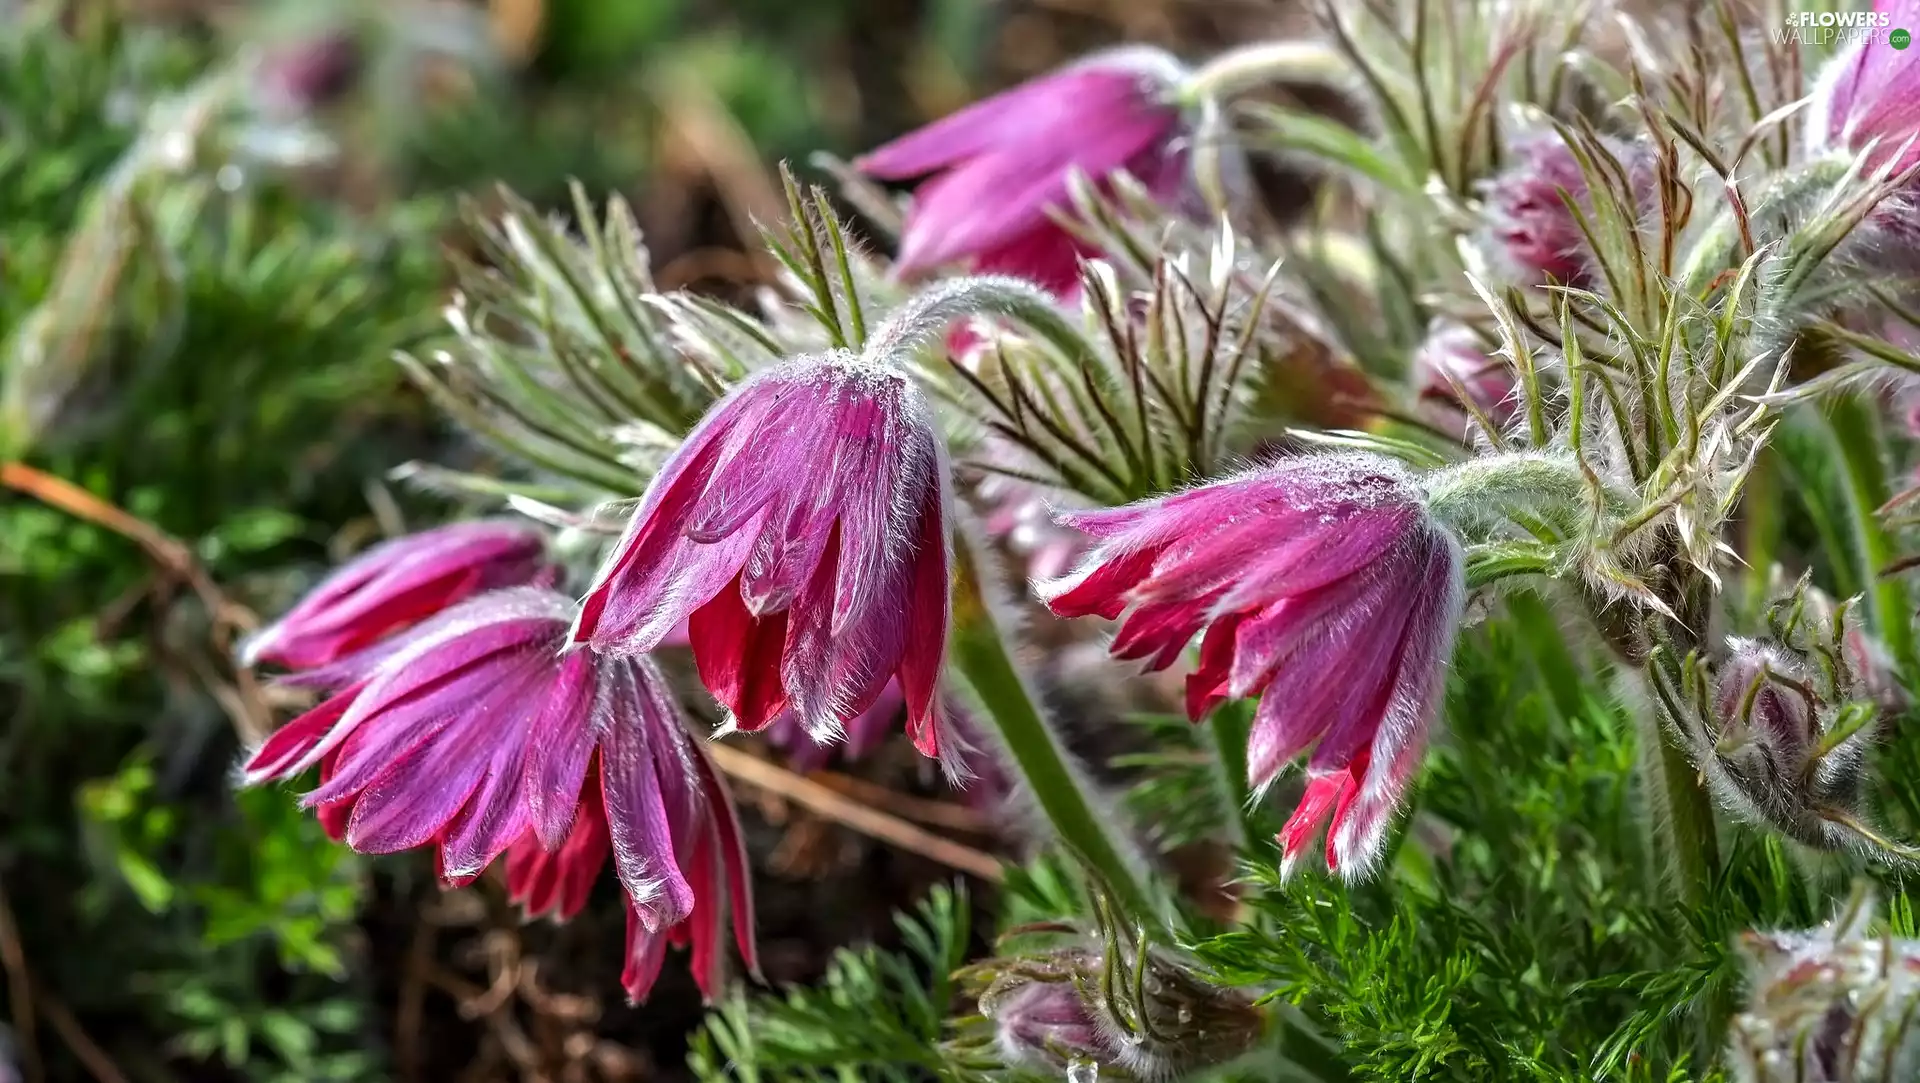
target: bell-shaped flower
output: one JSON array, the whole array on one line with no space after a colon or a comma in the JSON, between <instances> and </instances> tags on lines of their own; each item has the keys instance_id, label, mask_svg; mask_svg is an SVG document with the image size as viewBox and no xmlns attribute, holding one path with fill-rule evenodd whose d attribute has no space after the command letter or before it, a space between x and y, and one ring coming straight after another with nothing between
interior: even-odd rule
<instances>
[{"instance_id":1,"label":"bell-shaped flower","mask_svg":"<svg viewBox=\"0 0 1920 1083\"><path fill-rule=\"evenodd\" d=\"M1129 506L1061 517L1094 539L1094 549L1073 574L1040 587L1043 599L1060 616L1096 615L1121 621L1110 651L1160 669L1173 663L1203 629L1196 671L1187 678L1188 712L1196 721L1222 699L1260 697L1248 748L1249 782L1264 789L1287 762L1308 751L1306 792L1280 837L1288 869L1327 829L1327 867L1350 878L1365 874L1382 850L1387 827L1420 760L1435 711L1464 597L1463 556L1457 540L1428 514L1417 487L1397 463L1368 454L1292 458L1207 485Z\"/></svg>"},{"instance_id":2,"label":"bell-shaped flower","mask_svg":"<svg viewBox=\"0 0 1920 1083\"><path fill-rule=\"evenodd\" d=\"M901 236L897 267L905 275L957 263L976 273L1002 273L1023 277L1062 297L1077 293L1079 259L1095 254L1052 216L1070 209L1070 182L1076 171L1097 184L1123 170L1140 181L1155 199L1172 204L1187 188L1187 128L1173 91L1186 72L1174 57L1150 48L1129 48L1095 55L986 99L879 148L854 162L861 172L887 181L919 181Z\"/></svg>"},{"instance_id":3,"label":"bell-shaped flower","mask_svg":"<svg viewBox=\"0 0 1920 1083\"><path fill-rule=\"evenodd\" d=\"M584 897L583 868L609 853L631 906L627 990L638 1000L650 989L668 943L690 943L702 987L716 991L719 972L718 932L730 912L740 952L754 966L751 904L740 832L726 793L682 721L662 677L647 659L563 650L576 609L568 598L540 588L515 588L477 596L404 635L370 661L360 655L330 674L334 694L269 737L243 768L247 784L295 777L318 765L322 783L303 798L357 851L382 854L433 844L443 880L467 883L510 848L509 878L534 911L577 909ZM529 872L529 846L547 851L553 874Z\"/></svg>"},{"instance_id":4,"label":"bell-shaped flower","mask_svg":"<svg viewBox=\"0 0 1920 1083\"><path fill-rule=\"evenodd\" d=\"M684 619L701 679L730 712L735 729L759 730L790 709L816 740L833 741L896 680L906 703L906 728L920 750L958 774L960 749L939 718L936 689L950 622L950 482L945 450L922 393L900 369L838 352L793 361L745 380L715 406L656 476L582 604L573 640L616 655L652 651Z\"/></svg>"},{"instance_id":5,"label":"bell-shaped flower","mask_svg":"<svg viewBox=\"0 0 1920 1083\"><path fill-rule=\"evenodd\" d=\"M336 570L278 620L250 637L241 649L243 664L271 663L298 671L328 665L485 590L531 583L543 571L544 538L534 527L503 520L457 523L389 540L370 548Z\"/></svg>"}]
</instances>

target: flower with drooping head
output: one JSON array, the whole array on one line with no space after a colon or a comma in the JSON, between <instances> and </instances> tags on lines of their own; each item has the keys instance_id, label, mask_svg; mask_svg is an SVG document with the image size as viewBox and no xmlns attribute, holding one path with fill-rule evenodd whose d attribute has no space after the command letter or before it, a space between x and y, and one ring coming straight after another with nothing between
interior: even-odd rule
<instances>
[{"instance_id":1,"label":"flower with drooping head","mask_svg":"<svg viewBox=\"0 0 1920 1083\"><path fill-rule=\"evenodd\" d=\"M951 500L946 452L922 394L903 370L841 352L796 360L749 378L716 404L656 477L583 602L573 641L615 654L649 652L685 619L701 680L730 711L733 728L758 731L790 708L815 740L832 741L897 679L906 704L906 727L921 751L957 774L962 750L941 721L935 694L950 620L948 528Z\"/></svg>"},{"instance_id":2,"label":"flower with drooping head","mask_svg":"<svg viewBox=\"0 0 1920 1083\"><path fill-rule=\"evenodd\" d=\"M575 612L570 599L542 588L522 587L480 594L378 648L304 677L334 687L330 697L268 738L242 769L246 784L295 777L318 765L321 785L303 798L353 849L374 854L435 845L441 877L453 885L468 882L511 848L510 876L533 911L578 909L591 873L610 852L630 905L627 990L637 1000L652 986L667 942L692 944L696 974L711 995L719 986L718 932L730 910L740 952L752 967L751 905L739 830L724 789L682 722L661 676L648 660L563 650Z\"/></svg>"},{"instance_id":3,"label":"flower with drooping head","mask_svg":"<svg viewBox=\"0 0 1920 1083\"><path fill-rule=\"evenodd\" d=\"M897 266L902 274L919 274L947 264L962 264L974 272L1011 274L1028 279L1062 297L1077 293L1080 257L1095 254L1052 217L1071 206L1069 183L1076 170L1097 184L1123 170L1142 182L1155 199L1171 204L1186 186L1185 124L1172 92L1185 71L1174 57L1154 49L1132 48L1099 54L989 98L875 150L854 162L861 172L887 181L919 180L901 238Z\"/></svg>"},{"instance_id":4,"label":"flower with drooping head","mask_svg":"<svg viewBox=\"0 0 1920 1083\"><path fill-rule=\"evenodd\" d=\"M1494 238L1513 272L1522 280L1578 286L1590 286L1595 269L1589 244L1568 199L1591 221L1594 215L1593 196L1576 154L1558 134L1547 132L1516 140L1512 149L1517 162L1487 184L1487 206ZM1635 205L1647 209L1653 196L1653 164L1649 153L1638 144L1609 140L1602 144L1622 168Z\"/></svg>"},{"instance_id":5,"label":"flower with drooping head","mask_svg":"<svg viewBox=\"0 0 1920 1083\"><path fill-rule=\"evenodd\" d=\"M1430 419L1457 432L1468 416L1467 405L1497 425L1504 425L1517 411L1514 371L1505 360L1490 355L1478 333L1462 324L1444 324L1433 329L1413 355L1415 389L1421 404Z\"/></svg>"},{"instance_id":6,"label":"flower with drooping head","mask_svg":"<svg viewBox=\"0 0 1920 1083\"><path fill-rule=\"evenodd\" d=\"M336 570L283 616L248 639L241 649L242 664L273 663L293 670L325 666L410 627L460 601L490 589L528 584L543 572L544 536L535 528L507 521L481 521L452 524L386 541L371 548Z\"/></svg>"},{"instance_id":7,"label":"flower with drooping head","mask_svg":"<svg viewBox=\"0 0 1920 1083\"><path fill-rule=\"evenodd\" d=\"M1327 867L1351 879L1364 874L1380 854L1392 815L1419 761L1435 710L1465 591L1460 543L1430 516L1413 481L1397 463L1369 454L1293 458L1170 496L1113 509L1065 515L1061 520L1091 536L1095 547L1073 574L1039 588L1048 605L1061 617L1096 615L1120 621L1111 653L1162 668L1173 663L1204 628L1197 671L1187 678L1187 712L1196 721L1222 699L1260 697L1249 743L1248 781L1258 789L1270 784L1286 762L1309 750L1306 792L1280 838L1289 869L1327 827Z\"/></svg>"},{"instance_id":8,"label":"flower with drooping head","mask_svg":"<svg viewBox=\"0 0 1920 1083\"><path fill-rule=\"evenodd\" d=\"M982 1010L995 1024L995 1045L1001 1061L1009 1067L1055 1072L1064 1071L1077 1062L1112 1062L1112 1048L1072 980L1029 981L991 998L983 998Z\"/></svg>"}]
</instances>

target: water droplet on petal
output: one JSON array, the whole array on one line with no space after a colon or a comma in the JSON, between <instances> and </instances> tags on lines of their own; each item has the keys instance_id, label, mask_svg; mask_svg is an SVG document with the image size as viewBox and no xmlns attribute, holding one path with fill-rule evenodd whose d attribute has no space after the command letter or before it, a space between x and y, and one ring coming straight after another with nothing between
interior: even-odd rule
<instances>
[{"instance_id":1,"label":"water droplet on petal","mask_svg":"<svg viewBox=\"0 0 1920 1083\"><path fill-rule=\"evenodd\" d=\"M1067 1083L1097 1083L1099 1075L1099 1067L1097 1063L1089 1059L1077 1058L1069 1063L1066 1075Z\"/></svg>"}]
</instances>

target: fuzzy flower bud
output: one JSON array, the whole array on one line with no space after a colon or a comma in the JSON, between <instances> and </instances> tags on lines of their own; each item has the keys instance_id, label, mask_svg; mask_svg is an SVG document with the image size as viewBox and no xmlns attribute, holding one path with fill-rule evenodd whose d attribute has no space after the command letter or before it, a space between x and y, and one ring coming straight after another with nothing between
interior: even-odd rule
<instances>
[{"instance_id":1,"label":"fuzzy flower bud","mask_svg":"<svg viewBox=\"0 0 1920 1083\"><path fill-rule=\"evenodd\" d=\"M1232 1061L1251 1048L1265 1027L1265 1016L1246 995L1211 984L1172 957L1151 948L1126 948L1109 937L1104 947L1091 943L979 964L962 975L990 1029L985 1040L974 1040L997 1065L1017 1072L1057 1074L1096 1070L1097 1078L1152 1083L1180 1078ZM1133 981L1140 950L1146 951L1142 981Z\"/></svg>"},{"instance_id":2,"label":"fuzzy flower bud","mask_svg":"<svg viewBox=\"0 0 1920 1083\"><path fill-rule=\"evenodd\" d=\"M1488 183L1487 202L1494 237L1516 276L1526 281L1591 286L1594 270L1591 249L1568 200L1593 220L1593 197L1575 152L1555 133L1547 132L1518 140L1513 148L1518 163ZM1605 145L1624 168L1636 202L1643 207L1650 203L1653 181L1652 163L1644 147L1615 141Z\"/></svg>"},{"instance_id":3,"label":"fuzzy flower bud","mask_svg":"<svg viewBox=\"0 0 1920 1083\"><path fill-rule=\"evenodd\" d=\"M1744 934L1739 944L1748 961L1750 994L1746 1009L1732 1020L1730 1060L1739 1083L1905 1083L1920 1074L1920 943L1869 934L1873 910L1861 892L1833 920L1814 930Z\"/></svg>"},{"instance_id":4,"label":"fuzzy flower bud","mask_svg":"<svg viewBox=\"0 0 1920 1083\"><path fill-rule=\"evenodd\" d=\"M1514 371L1505 360L1492 356L1476 331L1458 324L1445 324L1435 327L1413 356L1415 388L1423 413L1432 423L1457 432L1472 409L1497 425L1504 425L1517 411Z\"/></svg>"},{"instance_id":5,"label":"fuzzy flower bud","mask_svg":"<svg viewBox=\"0 0 1920 1083\"><path fill-rule=\"evenodd\" d=\"M862 172L882 180L919 182L901 237L897 266L902 274L917 275L947 264L960 264L977 273L1005 273L1025 278L1062 297L1078 292L1080 258L1094 254L1052 217L1071 205L1070 184L1076 171L1099 184L1123 170L1141 181L1156 199L1171 204L1188 186L1183 114L1172 95L1185 70L1171 55L1143 47L1098 54L989 98L879 148L854 163Z\"/></svg>"},{"instance_id":6,"label":"fuzzy flower bud","mask_svg":"<svg viewBox=\"0 0 1920 1083\"><path fill-rule=\"evenodd\" d=\"M1111 653L1159 668L1169 667L1204 629L1197 671L1187 678L1187 709L1196 722L1223 699L1260 697L1247 748L1249 783L1264 789L1294 757L1308 753L1306 793L1279 838L1289 870L1326 834L1327 868L1350 879L1364 875L1379 857L1395 810L1421 759L1465 595L1460 543L1428 513L1418 486L1398 463L1368 454L1293 458L1171 496L1114 509L1063 515L1060 520L1091 537L1094 548L1072 574L1039 586L1040 597L1061 617L1096 615L1121 621Z\"/></svg>"},{"instance_id":7,"label":"fuzzy flower bud","mask_svg":"<svg viewBox=\"0 0 1920 1083\"><path fill-rule=\"evenodd\" d=\"M1855 686L1837 644L1812 650L1795 641L1732 639L1727 659L1718 666L1704 710L1710 716L1709 731L1698 735L1697 761L1722 802L1756 822L1768 824L1807 846L1827 850L1850 848L1888 858L1907 855L1907 849L1883 839L1868 826L1865 811L1865 756L1880 709L1869 701L1845 698ZM1825 634L1836 638L1842 629L1835 625Z\"/></svg>"}]
</instances>

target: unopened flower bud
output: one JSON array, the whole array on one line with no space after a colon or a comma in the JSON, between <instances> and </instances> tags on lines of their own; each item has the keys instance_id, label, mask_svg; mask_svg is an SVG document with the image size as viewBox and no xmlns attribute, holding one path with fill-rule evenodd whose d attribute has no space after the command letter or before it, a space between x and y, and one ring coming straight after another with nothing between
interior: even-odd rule
<instances>
[{"instance_id":1,"label":"unopened flower bud","mask_svg":"<svg viewBox=\"0 0 1920 1083\"><path fill-rule=\"evenodd\" d=\"M1720 755L1748 759L1774 775L1789 775L1802 769L1811 750L1814 704L1811 689L1798 676L1798 664L1777 648L1754 640L1735 640L1731 657L1720 671L1714 703L1715 714L1720 725Z\"/></svg>"},{"instance_id":2,"label":"unopened flower bud","mask_svg":"<svg viewBox=\"0 0 1920 1083\"><path fill-rule=\"evenodd\" d=\"M1250 1049L1265 1027L1264 1013L1245 995L1210 983L1170 956L1147 947L1143 968L1137 953L1108 938L1104 948L1092 942L1039 954L990 961L973 968L969 975L984 1021L991 1026L986 1055L1001 1068L1015 1071L1095 1074L1102 1079L1151 1083L1178 1078L1234 1060Z\"/></svg>"},{"instance_id":3,"label":"unopened flower bud","mask_svg":"<svg viewBox=\"0 0 1920 1083\"><path fill-rule=\"evenodd\" d=\"M1732 1022L1730 1060L1740 1083L1905 1083L1920 1070L1920 943L1869 934L1872 907L1858 894L1834 920L1814 930L1745 934L1739 943L1749 962L1749 1005Z\"/></svg>"}]
</instances>

